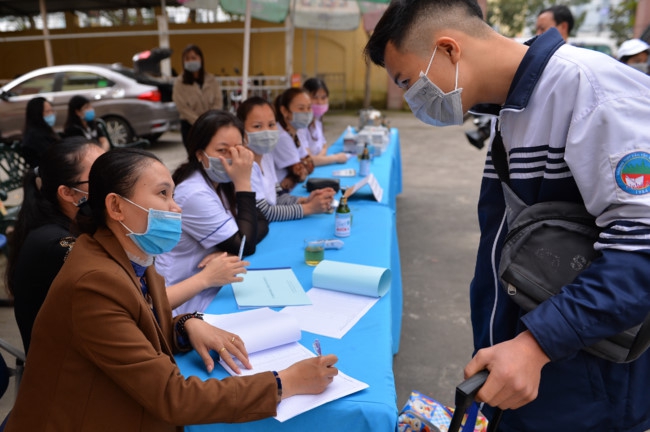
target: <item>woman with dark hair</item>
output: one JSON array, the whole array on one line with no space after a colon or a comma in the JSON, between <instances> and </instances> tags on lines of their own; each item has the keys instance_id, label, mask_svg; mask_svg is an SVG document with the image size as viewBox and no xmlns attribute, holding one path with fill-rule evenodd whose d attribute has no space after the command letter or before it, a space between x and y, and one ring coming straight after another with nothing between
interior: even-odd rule
<instances>
[{"instance_id":1,"label":"woman with dark hair","mask_svg":"<svg viewBox=\"0 0 650 432\"><path fill-rule=\"evenodd\" d=\"M28 352L33 323L53 281L74 243L75 233L72 221L75 219L79 204L86 200L88 193L88 174L93 162L104 151L93 143L67 142L63 141L51 147L45 152L39 166L26 174L23 186L23 201L13 234L9 238L9 253L6 279L10 291L14 297L14 313L23 342L24 350Z\"/></svg>"},{"instance_id":2,"label":"woman with dark hair","mask_svg":"<svg viewBox=\"0 0 650 432\"><path fill-rule=\"evenodd\" d=\"M223 99L221 89L215 76L205 71L205 65L203 53L197 45L188 45L182 52L183 73L174 80L172 97L181 118L181 133L184 145L187 149L189 145L187 140L190 128L202 114L211 109L220 110L223 105Z\"/></svg>"},{"instance_id":3,"label":"woman with dark hair","mask_svg":"<svg viewBox=\"0 0 650 432\"><path fill-rule=\"evenodd\" d=\"M89 100L82 95L76 95L71 98L68 103L68 109L67 118L64 127L64 137L82 137L87 140L91 140L97 143L105 151L110 150L110 144L102 129L98 127L95 118L95 112Z\"/></svg>"},{"instance_id":4,"label":"woman with dark hair","mask_svg":"<svg viewBox=\"0 0 650 432\"><path fill-rule=\"evenodd\" d=\"M61 142L46 151L39 167L27 173L23 187L23 201L13 235L9 237L9 255L6 278L9 289L14 297L14 312L26 353L28 351L33 323L53 280L59 271L72 247L78 232L73 223L80 205L88 199L88 175L92 164L104 151L93 142L85 142L78 139L69 139ZM222 285L243 280L236 275L246 272L245 267L248 263L222 253L209 255L200 263L195 274L168 287L168 294L173 306L180 304L202 290L217 285ZM34 271L34 264L38 262L38 271Z\"/></svg>"},{"instance_id":5,"label":"woman with dark hair","mask_svg":"<svg viewBox=\"0 0 650 432\"><path fill-rule=\"evenodd\" d=\"M244 123L247 139L247 146L254 154L254 161L251 180L252 188L256 195L257 206L269 222L299 219L308 215L327 212L330 208L335 192L330 188L318 189L312 192L309 197L299 197L293 196L288 193L278 193L278 187L272 151L277 144L280 132L277 127L274 110L269 102L258 96L253 96L245 101L238 107L237 116Z\"/></svg>"},{"instance_id":6,"label":"woman with dark hair","mask_svg":"<svg viewBox=\"0 0 650 432\"><path fill-rule=\"evenodd\" d=\"M42 155L48 148L60 141L60 138L53 128L56 122L56 115L51 104L44 97L37 97L30 100L26 105L25 124L21 146L21 151L23 156L28 164L33 167L38 166Z\"/></svg>"},{"instance_id":7,"label":"woman with dark hair","mask_svg":"<svg viewBox=\"0 0 650 432\"><path fill-rule=\"evenodd\" d=\"M310 94L312 110L314 114L314 118L311 124L305 129L299 131L308 143L308 151L312 158L315 166L319 166L337 163L346 163L349 156L342 152L337 154L327 155L327 143L323 131L323 127L322 118L329 108L329 91L325 82L320 78L315 77L307 80L303 83L303 88Z\"/></svg>"},{"instance_id":8,"label":"woman with dark hair","mask_svg":"<svg viewBox=\"0 0 650 432\"><path fill-rule=\"evenodd\" d=\"M239 374L235 357L247 368L251 368L244 343L238 336L205 323L200 314L186 314L173 318L162 279L151 265L153 257L174 247L181 234L181 210L174 200L174 184L168 169L153 154L137 149L121 148L105 153L95 161L89 175L89 200L77 218L83 231L51 288L36 321L26 367L15 404L5 431L97 431L102 430L151 432L182 431L185 424L251 421L276 415L277 404L294 394L316 394L322 392L338 372L333 366L337 359L334 355L314 357L294 364L283 371L202 381L196 377L184 378L173 360L174 353L196 349L210 373L215 365L209 351L214 350Z\"/></svg>"},{"instance_id":9,"label":"woman with dark hair","mask_svg":"<svg viewBox=\"0 0 650 432\"><path fill-rule=\"evenodd\" d=\"M275 112L280 134L278 142L273 152L277 178L279 179L281 188L286 192L290 191L299 183L304 181L308 175L313 172L314 164L307 150L308 143L297 133L302 129L306 129L313 120L313 114L311 108L311 100L309 95L303 88L289 88L277 97L275 101Z\"/></svg>"},{"instance_id":10,"label":"woman with dark hair","mask_svg":"<svg viewBox=\"0 0 650 432\"><path fill-rule=\"evenodd\" d=\"M245 235L243 255L254 254L257 244L268 234L268 222L256 207L255 195L251 186L251 174L254 154L244 146L244 129L241 121L229 112L210 110L199 117L190 130L189 139L188 160L174 172L173 178L176 185L175 199L183 211L182 233L179 243L173 250L158 257L156 261L156 269L165 279L169 286L189 277L199 270L198 266L207 255L216 252L238 255ZM205 310L222 285L214 285L196 294L174 310L175 314Z\"/></svg>"}]
</instances>

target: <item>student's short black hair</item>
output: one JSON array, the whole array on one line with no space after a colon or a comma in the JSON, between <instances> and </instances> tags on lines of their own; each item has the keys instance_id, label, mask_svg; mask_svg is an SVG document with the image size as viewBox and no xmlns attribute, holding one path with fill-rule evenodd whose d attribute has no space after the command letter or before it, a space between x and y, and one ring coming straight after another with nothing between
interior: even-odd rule
<instances>
[{"instance_id":1,"label":"student's short black hair","mask_svg":"<svg viewBox=\"0 0 650 432\"><path fill-rule=\"evenodd\" d=\"M377 24L364 50L366 58L380 66L384 67L384 52L389 41L398 48L400 48L416 22L424 16L430 16L453 9L463 9L469 17L477 17L483 20L483 13L476 0L393 0Z\"/></svg>"},{"instance_id":2,"label":"student's short black hair","mask_svg":"<svg viewBox=\"0 0 650 432\"><path fill-rule=\"evenodd\" d=\"M566 22L567 24L568 34L570 34L574 26L574 18L572 13L570 9L565 5L554 5L541 11L538 16L544 13L549 12L553 13L553 18L556 23L556 26L562 23Z\"/></svg>"}]
</instances>

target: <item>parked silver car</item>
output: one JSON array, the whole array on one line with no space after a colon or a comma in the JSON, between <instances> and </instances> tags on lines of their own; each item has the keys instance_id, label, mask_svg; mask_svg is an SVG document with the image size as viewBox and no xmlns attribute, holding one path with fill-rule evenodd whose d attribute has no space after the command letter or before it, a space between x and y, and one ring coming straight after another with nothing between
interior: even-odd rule
<instances>
[{"instance_id":1,"label":"parked silver car","mask_svg":"<svg viewBox=\"0 0 650 432\"><path fill-rule=\"evenodd\" d=\"M114 146L124 146L139 137L155 140L163 133L171 129L177 129L180 121L175 105L171 100L172 83L141 74L136 74L133 70L120 65L62 65L38 69L21 76L0 88L0 137L5 140L15 139L22 135L27 101L38 96L44 97L52 104L56 114L55 130L61 132L67 116L67 105L70 98L75 95L83 95L91 101L97 115L105 121Z\"/></svg>"}]
</instances>

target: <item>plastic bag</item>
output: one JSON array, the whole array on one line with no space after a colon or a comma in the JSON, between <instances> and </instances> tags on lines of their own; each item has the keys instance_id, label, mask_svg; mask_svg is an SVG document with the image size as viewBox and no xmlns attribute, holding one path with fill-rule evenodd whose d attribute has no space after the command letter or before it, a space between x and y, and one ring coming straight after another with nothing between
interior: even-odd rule
<instances>
[{"instance_id":1,"label":"plastic bag","mask_svg":"<svg viewBox=\"0 0 650 432\"><path fill-rule=\"evenodd\" d=\"M417 391L412 391L409 399L400 413L398 419L397 432L447 432L454 410L433 399ZM478 414L478 406L476 405L465 418L476 418L474 428L463 426L463 432L483 432L487 430L487 420L480 414Z\"/></svg>"}]
</instances>

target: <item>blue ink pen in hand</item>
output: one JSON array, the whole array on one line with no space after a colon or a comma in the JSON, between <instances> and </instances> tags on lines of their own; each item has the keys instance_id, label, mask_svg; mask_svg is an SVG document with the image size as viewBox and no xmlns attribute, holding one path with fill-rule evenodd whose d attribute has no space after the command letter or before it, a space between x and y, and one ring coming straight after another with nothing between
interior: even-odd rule
<instances>
[{"instance_id":1,"label":"blue ink pen in hand","mask_svg":"<svg viewBox=\"0 0 650 432\"><path fill-rule=\"evenodd\" d=\"M243 256L244 248L246 240L246 235L243 235L240 246L238 256L240 260L241 260Z\"/></svg>"},{"instance_id":2,"label":"blue ink pen in hand","mask_svg":"<svg viewBox=\"0 0 650 432\"><path fill-rule=\"evenodd\" d=\"M315 339L312 345L315 352L318 356L322 356L321 346L320 343L319 339Z\"/></svg>"}]
</instances>

